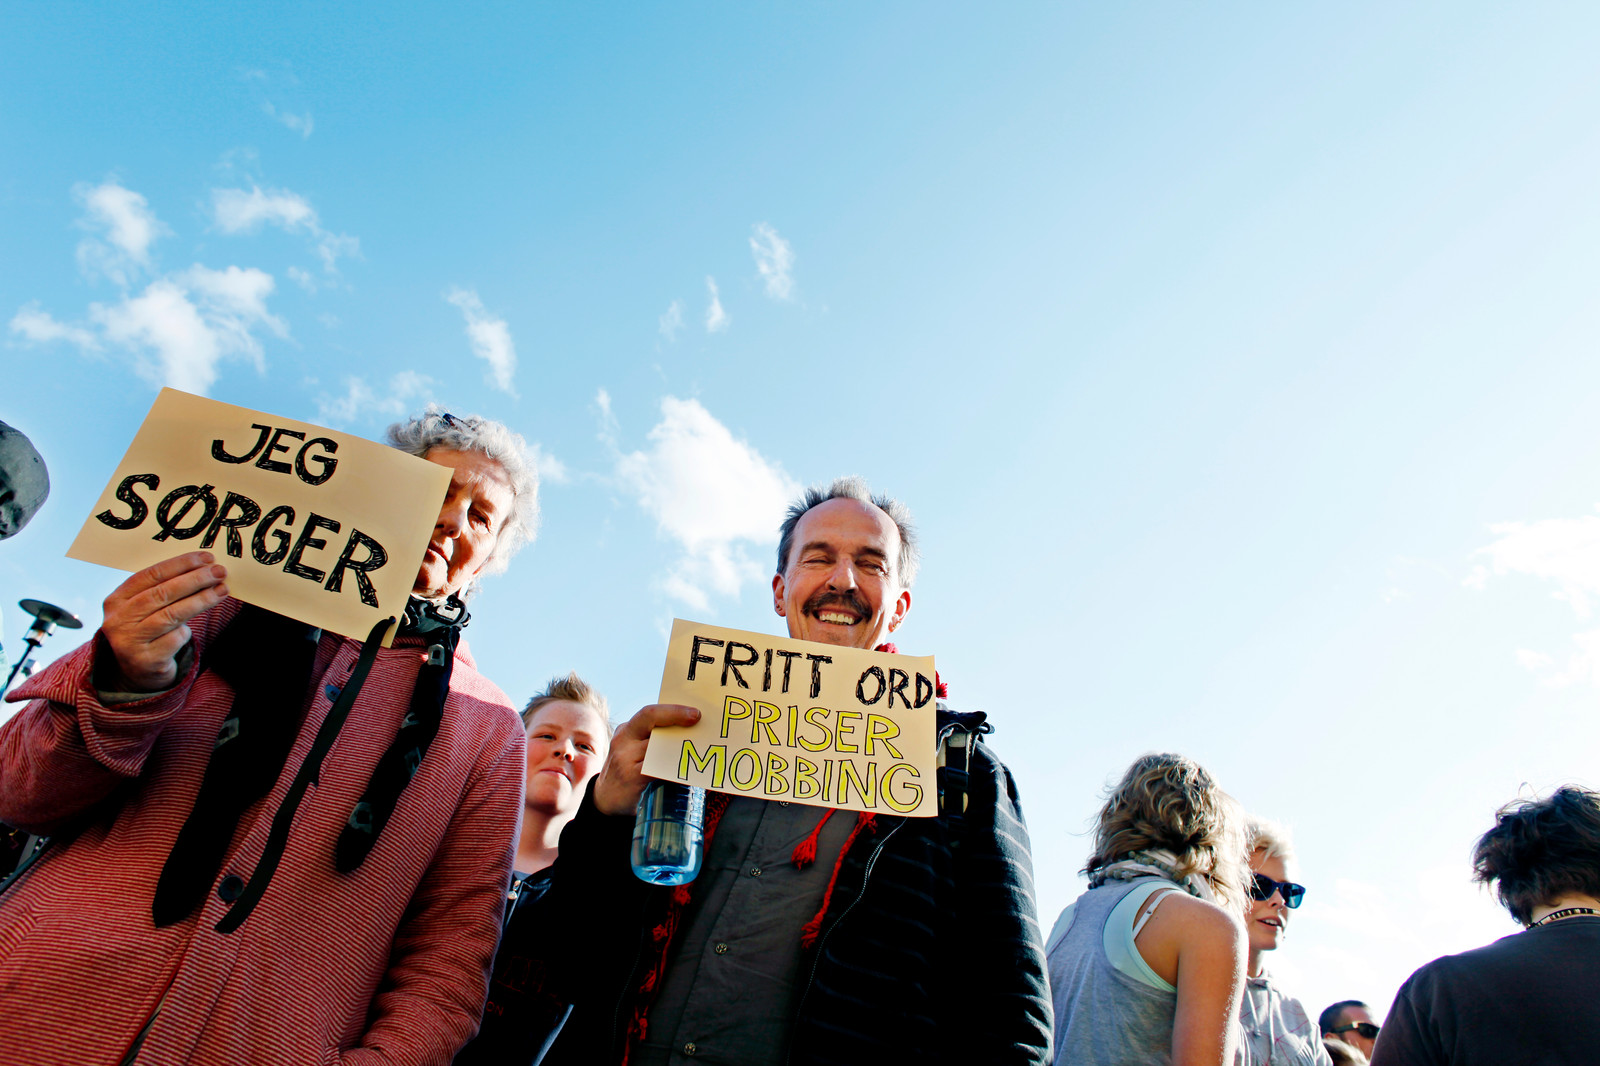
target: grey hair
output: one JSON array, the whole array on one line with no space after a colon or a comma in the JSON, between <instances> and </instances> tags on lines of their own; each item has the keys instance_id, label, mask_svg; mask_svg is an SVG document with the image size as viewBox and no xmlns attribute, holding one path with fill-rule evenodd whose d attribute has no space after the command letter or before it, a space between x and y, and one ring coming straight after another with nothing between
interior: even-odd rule
<instances>
[{"instance_id":1,"label":"grey hair","mask_svg":"<svg viewBox=\"0 0 1600 1066\"><path fill-rule=\"evenodd\" d=\"M503 522L492 553L479 576L503 572L516 552L535 539L539 522L538 473L524 438L502 423L474 415L456 416L431 402L423 413L388 427L387 438L391 446L422 458L433 448L478 452L499 463L507 475L513 494L513 509ZM475 577L462 593L469 597L478 590L479 580Z\"/></svg>"},{"instance_id":2,"label":"grey hair","mask_svg":"<svg viewBox=\"0 0 1600 1066\"><path fill-rule=\"evenodd\" d=\"M1247 852L1252 858L1258 853L1262 853L1262 859L1282 858L1285 863L1293 862L1296 857L1290 833L1285 826L1274 821L1262 818L1250 817L1246 827Z\"/></svg>"},{"instance_id":3,"label":"grey hair","mask_svg":"<svg viewBox=\"0 0 1600 1066\"><path fill-rule=\"evenodd\" d=\"M895 573L902 588L910 588L916 576L920 559L918 542L909 507L888 495L872 494L864 478L852 475L838 478L826 487L810 486L789 508L780 529L780 538L777 551L777 574L785 573L793 542L794 533L801 518L812 508L834 499L851 499L874 506L884 512L896 525L900 540L900 550L895 561Z\"/></svg>"}]
</instances>

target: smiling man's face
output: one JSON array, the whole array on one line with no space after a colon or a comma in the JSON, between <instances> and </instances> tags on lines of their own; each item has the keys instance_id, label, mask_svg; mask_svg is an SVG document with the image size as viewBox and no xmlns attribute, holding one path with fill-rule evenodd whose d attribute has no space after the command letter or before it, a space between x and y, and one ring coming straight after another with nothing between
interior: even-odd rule
<instances>
[{"instance_id":1,"label":"smiling man's face","mask_svg":"<svg viewBox=\"0 0 1600 1066\"><path fill-rule=\"evenodd\" d=\"M773 578L775 612L786 619L791 637L824 643L870 649L886 641L910 609L911 592L901 587L897 566L901 539L894 521L878 507L854 499L840 498L826 501L808 510L795 527L790 553L783 572Z\"/></svg>"}]
</instances>

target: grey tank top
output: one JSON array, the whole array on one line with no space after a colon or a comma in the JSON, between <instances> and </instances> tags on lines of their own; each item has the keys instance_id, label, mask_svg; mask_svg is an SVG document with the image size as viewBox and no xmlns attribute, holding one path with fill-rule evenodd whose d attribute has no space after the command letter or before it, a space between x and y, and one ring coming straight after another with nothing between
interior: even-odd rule
<instances>
[{"instance_id":1,"label":"grey tank top","mask_svg":"<svg viewBox=\"0 0 1600 1066\"><path fill-rule=\"evenodd\" d=\"M1103 945L1104 926L1118 902L1137 887L1153 883L1171 884L1160 877L1148 877L1126 882L1111 881L1085 892L1074 905L1071 924L1047 955L1054 1014L1054 1066L1164 1066L1169 1065L1177 993L1155 988L1118 971L1107 957Z\"/></svg>"}]
</instances>

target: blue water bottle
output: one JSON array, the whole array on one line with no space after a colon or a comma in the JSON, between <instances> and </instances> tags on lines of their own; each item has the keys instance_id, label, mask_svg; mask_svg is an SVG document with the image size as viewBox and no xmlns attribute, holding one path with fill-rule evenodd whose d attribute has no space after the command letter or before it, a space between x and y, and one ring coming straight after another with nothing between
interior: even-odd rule
<instances>
[{"instance_id":1,"label":"blue water bottle","mask_svg":"<svg viewBox=\"0 0 1600 1066\"><path fill-rule=\"evenodd\" d=\"M648 884L679 885L692 881L699 872L703 857L705 792L703 788L659 780L650 780L638 802L631 849L631 863L635 875Z\"/></svg>"}]
</instances>

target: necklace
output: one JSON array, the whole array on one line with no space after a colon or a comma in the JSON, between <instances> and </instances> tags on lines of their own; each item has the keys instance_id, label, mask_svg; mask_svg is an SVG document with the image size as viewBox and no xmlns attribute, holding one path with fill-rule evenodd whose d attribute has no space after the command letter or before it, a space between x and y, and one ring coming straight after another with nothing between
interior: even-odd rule
<instances>
[{"instance_id":1,"label":"necklace","mask_svg":"<svg viewBox=\"0 0 1600 1066\"><path fill-rule=\"evenodd\" d=\"M1582 915L1593 915L1600 914L1595 908L1583 907L1573 907L1555 911L1532 923L1529 929L1564 919Z\"/></svg>"}]
</instances>

